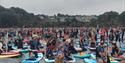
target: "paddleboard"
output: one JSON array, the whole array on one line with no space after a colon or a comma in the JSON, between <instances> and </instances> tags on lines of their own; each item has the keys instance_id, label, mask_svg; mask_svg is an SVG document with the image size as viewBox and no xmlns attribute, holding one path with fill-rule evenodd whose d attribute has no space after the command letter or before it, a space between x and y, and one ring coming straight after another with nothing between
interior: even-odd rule
<instances>
[{"instance_id":1,"label":"paddleboard","mask_svg":"<svg viewBox=\"0 0 125 63\"><path fill-rule=\"evenodd\" d=\"M84 55L77 54L72 55L76 58L81 58L82 59L91 57L91 54L82 54Z\"/></svg>"},{"instance_id":2,"label":"paddleboard","mask_svg":"<svg viewBox=\"0 0 125 63\"><path fill-rule=\"evenodd\" d=\"M26 59L21 62L23 63L39 63L42 58L43 58L43 54L42 53L38 53L38 58L36 58L32 60Z\"/></svg>"},{"instance_id":3,"label":"paddleboard","mask_svg":"<svg viewBox=\"0 0 125 63\"><path fill-rule=\"evenodd\" d=\"M76 61L76 59L75 58L71 58L74 59L67 62L70 63L75 63Z\"/></svg>"},{"instance_id":4,"label":"paddleboard","mask_svg":"<svg viewBox=\"0 0 125 63\"><path fill-rule=\"evenodd\" d=\"M50 60L47 58L45 58L45 62L48 63L54 63L55 61L55 59L51 60Z\"/></svg>"},{"instance_id":5,"label":"paddleboard","mask_svg":"<svg viewBox=\"0 0 125 63\"><path fill-rule=\"evenodd\" d=\"M109 61L112 63L120 63L117 61Z\"/></svg>"},{"instance_id":6,"label":"paddleboard","mask_svg":"<svg viewBox=\"0 0 125 63\"><path fill-rule=\"evenodd\" d=\"M23 49L19 51L23 53L28 53L30 51L27 49Z\"/></svg>"},{"instance_id":7,"label":"paddleboard","mask_svg":"<svg viewBox=\"0 0 125 63\"><path fill-rule=\"evenodd\" d=\"M92 54L91 53L91 57L94 59L96 59L96 55Z\"/></svg>"},{"instance_id":8,"label":"paddleboard","mask_svg":"<svg viewBox=\"0 0 125 63\"><path fill-rule=\"evenodd\" d=\"M27 49L18 49L16 50L12 50L13 52L17 52L28 53L30 51Z\"/></svg>"},{"instance_id":9,"label":"paddleboard","mask_svg":"<svg viewBox=\"0 0 125 63\"><path fill-rule=\"evenodd\" d=\"M0 55L0 58L7 58L16 57L20 55L21 54L14 54L12 55Z\"/></svg>"},{"instance_id":10,"label":"paddleboard","mask_svg":"<svg viewBox=\"0 0 125 63\"><path fill-rule=\"evenodd\" d=\"M125 52L125 48L120 48L121 51Z\"/></svg>"},{"instance_id":11,"label":"paddleboard","mask_svg":"<svg viewBox=\"0 0 125 63\"><path fill-rule=\"evenodd\" d=\"M10 55L19 54L19 52L5 52L1 53L1 55Z\"/></svg>"},{"instance_id":12,"label":"paddleboard","mask_svg":"<svg viewBox=\"0 0 125 63\"><path fill-rule=\"evenodd\" d=\"M97 63L96 60L86 58L84 59L85 63Z\"/></svg>"}]
</instances>

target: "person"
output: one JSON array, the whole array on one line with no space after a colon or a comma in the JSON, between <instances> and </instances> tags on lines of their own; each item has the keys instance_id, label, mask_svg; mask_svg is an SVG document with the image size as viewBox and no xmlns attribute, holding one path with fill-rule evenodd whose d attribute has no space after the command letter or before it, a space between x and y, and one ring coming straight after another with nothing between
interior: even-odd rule
<instances>
[{"instance_id":1,"label":"person","mask_svg":"<svg viewBox=\"0 0 125 63\"><path fill-rule=\"evenodd\" d=\"M90 49L89 47L90 51L95 51L96 50L96 46L95 42L91 42L90 45Z\"/></svg>"},{"instance_id":2,"label":"person","mask_svg":"<svg viewBox=\"0 0 125 63\"><path fill-rule=\"evenodd\" d=\"M100 58L104 61L102 62L107 62L107 58L105 49L104 44L104 42L100 42L100 44L96 49L96 57Z\"/></svg>"},{"instance_id":3,"label":"person","mask_svg":"<svg viewBox=\"0 0 125 63\"><path fill-rule=\"evenodd\" d=\"M119 49L116 44L117 43L112 43L112 51L111 55L115 57L117 57L119 53Z\"/></svg>"},{"instance_id":4,"label":"person","mask_svg":"<svg viewBox=\"0 0 125 63\"><path fill-rule=\"evenodd\" d=\"M69 61L72 60L71 55L70 57L71 53L72 53L76 54L75 53L73 46L72 47L71 43L65 43L64 46L64 57L65 61Z\"/></svg>"},{"instance_id":5,"label":"person","mask_svg":"<svg viewBox=\"0 0 125 63\"><path fill-rule=\"evenodd\" d=\"M110 42L111 42L115 39L114 38L113 32L110 32L109 37Z\"/></svg>"},{"instance_id":6,"label":"person","mask_svg":"<svg viewBox=\"0 0 125 63\"><path fill-rule=\"evenodd\" d=\"M73 54L74 54L78 53L75 48L74 49L73 43L69 43L69 51Z\"/></svg>"},{"instance_id":7,"label":"person","mask_svg":"<svg viewBox=\"0 0 125 63\"><path fill-rule=\"evenodd\" d=\"M39 42L37 37L33 37L33 40L30 41L30 49L32 50L31 54L33 52L34 53L36 58L38 57L38 53L37 52L39 49L40 44L41 45Z\"/></svg>"},{"instance_id":8,"label":"person","mask_svg":"<svg viewBox=\"0 0 125 63\"><path fill-rule=\"evenodd\" d=\"M99 44L96 49L96 55L97 57L101 57L100 53L105 51L104 46L103 48L104 43L102 42L100 43Z\"/></svg>"},{"instance_id":9,"label":"person","mask_svg":"<svg viewBox=\"0 0 125 63\"><path fill-rule=\"evenodd\" d=\"M115 39L116 43L118 40L120 43L120 31L118 29L115 34L116 41Z\"/></svg>"},{"instance_id":10,"label":"person","mask_svg":"<svg viewBox=\"0 0 125 63\"><path fill-rule=\"evenodd\" d=\"M12 47L13 43L12 39L10 39L10 42L9 40L7 44L8 48L8 52L14 49Z\"/></svg>"},{"instance_id":11,"label":"person","mask_svg":"<svg viewBox=\"0 0 125 63\"><path fill-rule=\"evenodd\" d=\"M48 48L46 52L46 58L48 58L50 60L54 59L54 55L52 50Z\"/></svg>"},{"instance_id":12,"label":"person","mask_svg":"<svg viewBox=\"0 0 125 63\"><path fill-rule=\"evenodd\" d=\"M58 50L57 55L55 63L64 63L64 50L63 46L60 46L59 51Z\"/></svg>"},{"instance_id":13,"label":"person","mask_svg":"<svg viewBox=\"0 0 125 63\"><path fill-rule=\"evenodd\" d=\"M121 39L123 43L124 39L125 29L122 29L122 36Z\"/></svg>"},{"instance_id":14,"label":"person","mask_svg":"<svg viewBox=\"0 0 125 63\"><path fill-rule=\"evenodd\" d=\"M85 47L84 42L85 44L85 40L83 36L84 35L81 35L79 43L80 47L80 49L81 47L83 51L87 51L87 49Z\"/></svg>"},{"instance_id":15,"label":"person","mask_svg":"<svg viewBox=\"0 0 125 63\"><path fill-rule=\"evenodd\" d=\"M30 47L32 50L36 50L34 49L39 50L39 46L41 45L37 37L33 37L33 40L30 41Z\"/></svg>"},{"instance_id":16,"label":"person","mask_svg":"<svg viewBox=\"0 0 125 63\"><path fill-rule=\"evenodd\" d=\"M23 40L19 38L18 41L18 49L23 49Z\"/></svg>"}]
</instances>

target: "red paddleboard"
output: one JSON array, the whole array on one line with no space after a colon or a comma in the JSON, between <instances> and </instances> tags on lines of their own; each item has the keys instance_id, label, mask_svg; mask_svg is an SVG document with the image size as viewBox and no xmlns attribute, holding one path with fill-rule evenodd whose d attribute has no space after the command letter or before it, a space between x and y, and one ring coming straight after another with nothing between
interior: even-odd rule
<instances>
[{"instance_id":1,"label":"red paddleboard","mask_svg":"<svg viewBox=\"0 0 125 63\"><path fill-rule=\"evenodd\" d=\"M117 57L119 58L123 58L125 57L121 55L119 56Z\"/></svg>"}]
</instances>

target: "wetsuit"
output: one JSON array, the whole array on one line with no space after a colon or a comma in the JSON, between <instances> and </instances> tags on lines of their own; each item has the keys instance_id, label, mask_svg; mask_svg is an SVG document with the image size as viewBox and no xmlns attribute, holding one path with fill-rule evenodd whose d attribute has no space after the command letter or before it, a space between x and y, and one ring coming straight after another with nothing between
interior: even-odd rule
<instances>
[{"instance_id":1,"label":"wetsuit","mask_svg":"<svg viewBox=\"0 0 125 63\"><path fill-rule=\"evenodd\" d=\"M121 39L123 43L124 40L124 36L125 30L122 30L122 36Z\"/></svg>"},{"instance_id":2,"label":"wetsuit","mask_svg":"<svg viewBox=\"0 0 125 63\"><path fill-rule=\"evenodd\" d=\"M10 41L7 43L8 47L8 51L13 50L12 47L12 41Z\"/></svg>"},{"instance_id":3,"label":"wetsuit","mask_svg":"<svg viewBox=\"0 0 125 63\"><path fill-rule=\"evenodd\" d=\"M116 42L119 41L120 43L120 32L118 30L116 33Z\"/></svg>"},{"instance_id":4,"label":"wetsuit","mask_svg":"<svg viewBox=\"0 0 125 63\"><path fill-rule=\"evenodd\" d=\"M22 39L18 39L18 48L20 49L21 48L22 49L23 48L23 44Z\"/></svg>"}]
</instances>

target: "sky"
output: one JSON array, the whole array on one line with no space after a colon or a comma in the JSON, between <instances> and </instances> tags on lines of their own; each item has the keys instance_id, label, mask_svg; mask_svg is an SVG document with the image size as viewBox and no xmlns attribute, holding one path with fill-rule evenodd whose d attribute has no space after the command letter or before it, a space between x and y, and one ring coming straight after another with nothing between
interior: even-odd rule
<instances>
[{"instance_id":1,"label":"sky","mask_svg":"<svg viewBox=\"0 0 125 63\"><path fill-rule=\"evenodd\" d=\"M52 15L60 13L62 14L77 15L96 15L103 14L105 12L112 11L116 11L120 13L125 10L125 0L0 0L0 5L1 5L7 8L14 7L18 7L22 8L28 12L36 14L39 14Z\"/></svg>"}]
</instances>

